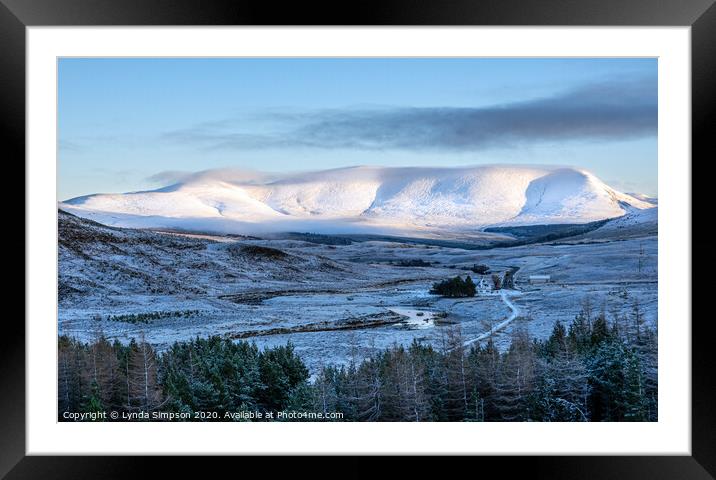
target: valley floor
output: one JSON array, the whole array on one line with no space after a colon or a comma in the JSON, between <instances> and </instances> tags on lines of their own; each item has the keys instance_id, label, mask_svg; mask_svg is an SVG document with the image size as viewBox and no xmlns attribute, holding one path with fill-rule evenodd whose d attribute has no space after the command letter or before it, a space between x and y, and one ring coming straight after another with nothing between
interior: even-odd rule
<instances>
[{"instance_id":1,"label":"valley floor","mask_svg":"<svg viewBox=\"0 0 716 480\"><path fill-rule=\"evenodd\" d=\"M254 341L260 346L276 346L290 341L313 373L327 364L347 364L394 344L429 343L439 348L445 341L448 328L459 328L465 344L480 343L491 336L500 349L508 348L512 331L524 327L534 338L547 338L557 320L568 324L586 303L596 313L605 311L609 321L631 322L636 304L648 325L657 325L657 235L632 238L527 245L519 247L476 250L380 241L355 242L345 245L326 245L301 241L182 235L108 228L61 213L59 333L88 341L101 330L106 337L124 342L142 335L161 351L175 341L216 334ZM433 282L469 273L477 284L482 276L466 269L476 264L485 264L496 274L517 267L515 290L497 292L482 291L476 297L451 299L428 294ZM530 285L529 275L550 274L550 283ZM431 266L397 266L398 262L412 260L429 262Z\"/></svg>"}]
</instances>

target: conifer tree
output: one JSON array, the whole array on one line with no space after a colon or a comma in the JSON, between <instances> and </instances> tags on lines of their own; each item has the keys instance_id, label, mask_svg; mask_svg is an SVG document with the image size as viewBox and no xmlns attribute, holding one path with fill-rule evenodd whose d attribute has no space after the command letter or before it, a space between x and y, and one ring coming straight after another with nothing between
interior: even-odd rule
<instances>
[{"instance_id":1,"label":"conifer tree","mask_svg":"<svg viewBox=\"0 0 716 480\"><path fill-rule=\"evenodd\" d=\"M465 352L463 344L464 342L459 326L447 330L444 349L444 364L446 384L446 412L449 418L453 420L463 420L470 409L469 405L470 395L473 389L469 375Z\"/></svg>"},{"instance_id":2,"label":"conifer tree","mask_svg":"<svg viewBox=\"0 0 716 480\"><path fill-rule=\"evenodd\" d=\"M532 419L533 412L531 406L532 396L535 389L535 353L531 342L524 329L517 329L513 334L512 342L509 349L504 356L500 364L500 369L496 391L498 407L502 421L527 421Z\"/></svg>"},{"instance_id":3,"label":"conifer tree","mask_svg":"<svg viewBox=\"0 0 716 480\"><path fill-rule=\"evenodd\" d=\"M598 316L597 316L592 325L591 332L591 343L592 347L595 347L611 337L611 333L607 323L606 317L603 312Z\"/></svg>"},{"instance_id":4,"label":"conifer tree","mask_svg":"<svg viewBox=\"0 0 716 480\"><path fill-rule=\"evenodd\" d=\"M480 402L480 409L483 419L491 420L497 418L499 414L498 409L498 386L500 367L500 354L492 338L489 338L485 347L473 347L468 355L469 361L472 367L473 377L473 383L477 392L475 396Z\"/></svg>"}]
</instances>

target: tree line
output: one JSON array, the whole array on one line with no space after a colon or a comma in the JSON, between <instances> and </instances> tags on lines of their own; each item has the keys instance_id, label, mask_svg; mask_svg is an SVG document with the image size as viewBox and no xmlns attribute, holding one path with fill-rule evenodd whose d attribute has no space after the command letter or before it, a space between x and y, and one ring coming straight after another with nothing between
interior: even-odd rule
<instances>
[{"instance_id":1,"label":"tree line","mask_svg":"<svg viewBox=\"0 0 716 480\"><path fill-rule=\"evenodd\" d=\"M61 420L63 412L93 412L97 411L136 412L166 411L179 413L184 412L211 411L220 413L245 411L272 411L285 409L289 398L299 384L305 384L308 378L308 370L294 352L290 344L260 351L256 345L248 342L236 342L218 336L175 343L165 352L158 354L153 347L142 338L123 345L118 341L110 342L100 333L94 341L86 344L62 335L59 339L58 386L59 415Z\"/></svg>"},{"instance_id":2,"label":"tree line","mask_svg":"<svg viewBox=\"0 0 716 480\"><path fill-rule=\"evenodd\" d=\"M642 314L637 305L631 317L608 322L605 313L593 314L589 308L582 310L568 327L558 322L547 340L539 341L530 338L524 329L516 329L509 348L501 353L490 338L484 346L465 347L459 329L446 330L442 344L436 347L413 342L409 347L395 346L357 365L324 368L312 385L313 408L344 412L344 420L361 421L657 421L657 344L655 331L644 326Z\"/></svg>"},{"instance_id":3,"label":"tree line","mask_svg":"<svg viewBox=\"0 0 716 480\"><path fill-rule=\"evenodd\" d=\"M343 421L657 421L657 351L656 332L646 326L638 303L629 316L615 316L608 322L605 312L595 313L588 301L568 326L557 323L548 339L541 341L530 338L523 328L516 328L509 348L501 353L490 338L485 345L465 347L459 328L444 328L440 343L434 346L414 342L407 347L396 345L360 362L322 368L313 379L291 344L260 350L255 344L216 336L175 343L160 355L142 338L127 345L98 336L88 344L63 336L59 338L58 391L60 418L63 412L123 411L218 412L221 420L224 412L292 410L343 414Z\"/></svg>"},{"instance_id":4,"label":"tree line","mask_svg":"<svg viewBox=\"0 0 716 480\"><path fill-rule=\"evenodd\" d=\"M138 313L136 314L132 313L128 314L108 315L106 320L110 321L123 322L136 324L137 323L143 323L147 324L154 320L158 320L168 318L188 318L199 315L201 312L198 310L182 310L180 311L162 311Z\"/></svg>"}]
</instances>

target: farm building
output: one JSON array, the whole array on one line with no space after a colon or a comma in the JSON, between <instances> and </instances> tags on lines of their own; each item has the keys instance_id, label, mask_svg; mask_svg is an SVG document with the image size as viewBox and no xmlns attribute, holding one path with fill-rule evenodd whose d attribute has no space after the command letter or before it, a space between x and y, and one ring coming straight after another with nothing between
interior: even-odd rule
<instances>
[{"instance_id":1,"label":"farm building","mask_svg":"<svg viewBox=\"0 0 716 480\"><path fill-rule=\"evenodd\" d=\"M481 277L479 282L477 285L477 291L480 295L489 293L492 289L492 286L486 281L485 277Z\"/></svg>"},{"instance_id":2,"label":"farm building","mask_svg":"<svg viewBox=\"0 0 716 480\"><path fill-rule=\"evenodd\" d=\"M537 284L548 283L552 280L550 275L530 275L529 278L529 283L532 284Z\"/></svg>"}]
</instances>

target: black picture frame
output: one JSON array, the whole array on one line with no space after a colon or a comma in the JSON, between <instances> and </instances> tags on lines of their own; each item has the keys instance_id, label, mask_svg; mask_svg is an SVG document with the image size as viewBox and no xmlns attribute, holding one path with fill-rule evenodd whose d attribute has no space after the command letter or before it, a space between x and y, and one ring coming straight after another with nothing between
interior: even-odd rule
<instances>
[{"instance_id":1,"label":"black picture frame","mask_svg":"<svg viewBox=\"0 0 716 480\"><path fill-rule=\"evenodd\" d=\"M716 120L716 7L713 0L457 0L438 2L399 0L367 1L346 3L294 2L278 5L270 1L134 0L0 0L0 120L5 137L4 148L6 164L24 165L25 151L25 84L26 26L135 25L435 25L458 26L468 25L691 26L692 104L692 171L697 159L704 164L708 153L713 154ZM510 468L527 466L534 476L550 478L595 478L706 479L716 477L716 376L711 371L713 331L711 316L692 317L678 321L692 321L692 456L619 456L484 458L480 460L480 472L509 462ZM6 315L0 341L0 477L12 479L31 478L130 478L149 475L148 456L139 461L118 457L45 457L25 456L25 327L17 316ZM206 463L189 458L173 458L170 463L186 472L206 470ZM369 468L366 463L353 458L344 461L344 472L357 477ZM13 248L20 250L19 225L25 222L16 212ZM410 467L422 469L425 463L415 460ZM298 459L284 464L295 470ZM706 243L705 237L692 237ZM692 200L695 209L701 203Z\"/></svg>"}]
</instances>

